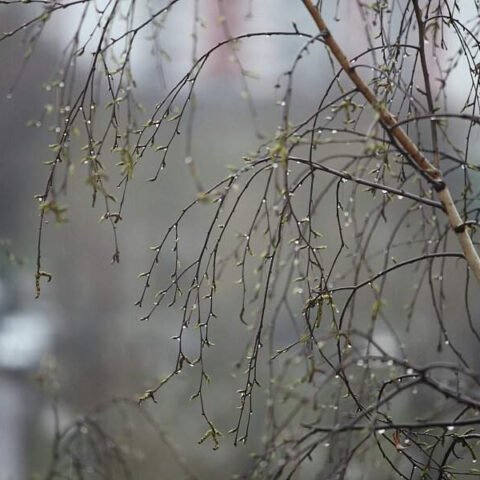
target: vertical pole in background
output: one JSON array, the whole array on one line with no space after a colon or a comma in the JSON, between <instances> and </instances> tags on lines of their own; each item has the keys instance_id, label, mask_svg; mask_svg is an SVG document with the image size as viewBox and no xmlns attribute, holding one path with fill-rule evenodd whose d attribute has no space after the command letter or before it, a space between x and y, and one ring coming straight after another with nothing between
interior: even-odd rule
<instances>
[{"instance_id":1,"label":"vertical pole in background","mask_svg":"<svg viewBox=\"0 0 480 480\"><path fill-rule=\"evenodd\" d=\"M35 385L32 381L32 375L38 368L41 359L48 349L51 338L51 326L49 320L44 315L37 311L3 312L0 304L0 480L22 480L27 479L29 465L31 461L29 453L29 445L36 419L40 410L40 404Z\"/></svg>"}]
</instances>

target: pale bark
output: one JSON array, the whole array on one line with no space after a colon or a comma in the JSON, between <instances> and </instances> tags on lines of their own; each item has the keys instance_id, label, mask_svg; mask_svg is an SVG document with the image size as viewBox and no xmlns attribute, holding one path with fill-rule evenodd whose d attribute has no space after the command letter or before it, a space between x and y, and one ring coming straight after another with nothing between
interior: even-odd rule
<instances>
[{"instance_id":1,"label":"pale bark","mask_svg":"<svg viewBox=\"0 0 480 480\"><path fill-rule=\"evenodd\" d=\"M319 30L325 43L346 74L354 84L358 90L377 113L381 122L407 154L412 163L432 184L442 205L451 227L457 236L463 253L468 264L478 281L480 282L480 258L472 241L468 227L462 219L453 200L448 187L443 180L441 172L427 159L407 133L399 126L395 117L378 99L368 85L358 74L354 66L349 61L337 42L330 32L322 16L311 0L302 0Z\"/></svg>"}]
</instances>

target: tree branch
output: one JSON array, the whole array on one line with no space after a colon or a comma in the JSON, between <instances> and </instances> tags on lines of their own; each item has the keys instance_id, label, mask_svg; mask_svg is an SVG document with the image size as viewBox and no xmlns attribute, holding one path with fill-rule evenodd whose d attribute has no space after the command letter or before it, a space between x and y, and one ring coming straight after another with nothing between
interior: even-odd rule
<instances>
[{"instance_id":1,"label":"tree branch","mask_svg":"<svg viewBox=\"0 0 480 480\"><path fill-rule=\"evenodd\" d=\"M457 234L459 242L466 259L476 278L480 283L480 258L473 244L466 224L462 219L456 207L450 192L443 179L441 172L424 156L415 143L399 125L395 117L377 97L367 84L357 73L355 67L351 65L345 54L330 32L322 16L311 0L302 0L319 30L325 43L344 71L370 105L374 108L380 119L383 126L388 129L391 135L406 152L411 163L419 172L434 188L446 214L452 230Z\"/></svg>"}]
</instances>

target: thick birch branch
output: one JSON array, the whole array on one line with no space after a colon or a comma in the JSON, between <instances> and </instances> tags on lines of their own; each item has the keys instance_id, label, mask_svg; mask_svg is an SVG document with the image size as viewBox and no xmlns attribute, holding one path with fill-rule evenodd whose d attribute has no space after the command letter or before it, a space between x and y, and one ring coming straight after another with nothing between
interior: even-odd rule
<instances>
[{"instance_id":1,"label":"thick birch branch","mask_svg":"<svg viewBox=\"0 0 480 480\"><path fill-rule=\"evenodd\" d=\"M408 155L411 163L433 186L442 205L451 227L457 236L463 253L469 266L480 283L480 258L470 236L469 229L461 217L452 198L449 189L443 180L441 172L424 156L415 143L399 125L395 117L377 97L367 84L357 73L355 67L351 65L343 51L330 32L322 16L311 0L302 0L319 30L325 43L344 71L359 91L377 113L383 125Z\"/></svg>"}]
</instances>

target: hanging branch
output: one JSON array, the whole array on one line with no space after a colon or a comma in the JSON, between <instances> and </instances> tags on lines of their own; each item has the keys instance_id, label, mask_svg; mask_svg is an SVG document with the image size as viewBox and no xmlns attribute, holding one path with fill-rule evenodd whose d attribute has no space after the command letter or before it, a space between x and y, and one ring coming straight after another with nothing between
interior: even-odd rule
<instances>
[{"instance_id":1,"label":"hanging branch","mask_svg":"<svg viewBox=\"0 0 480 480\"><path fill-rule=\"evenodd\" d=\"M408 155L408 159L417 170L432 186L436 192L451 227L458 237L459 242L466 259L476 278L480 283L480 258L471 239L467 222L463 221L456 207L448 187L444 181L441 171L434 166L423 154L419 149L416 144L400 126L393 114L389 111L384 103L380 101L366 83L358 74L354 66L350 64L345 54L329 30L322 16L311 0L302 0L319 30L324 42L340 64L343 70L354 84L358 90L377 113L383 126L397 143Z\"/></svg>"}]
</instances>

